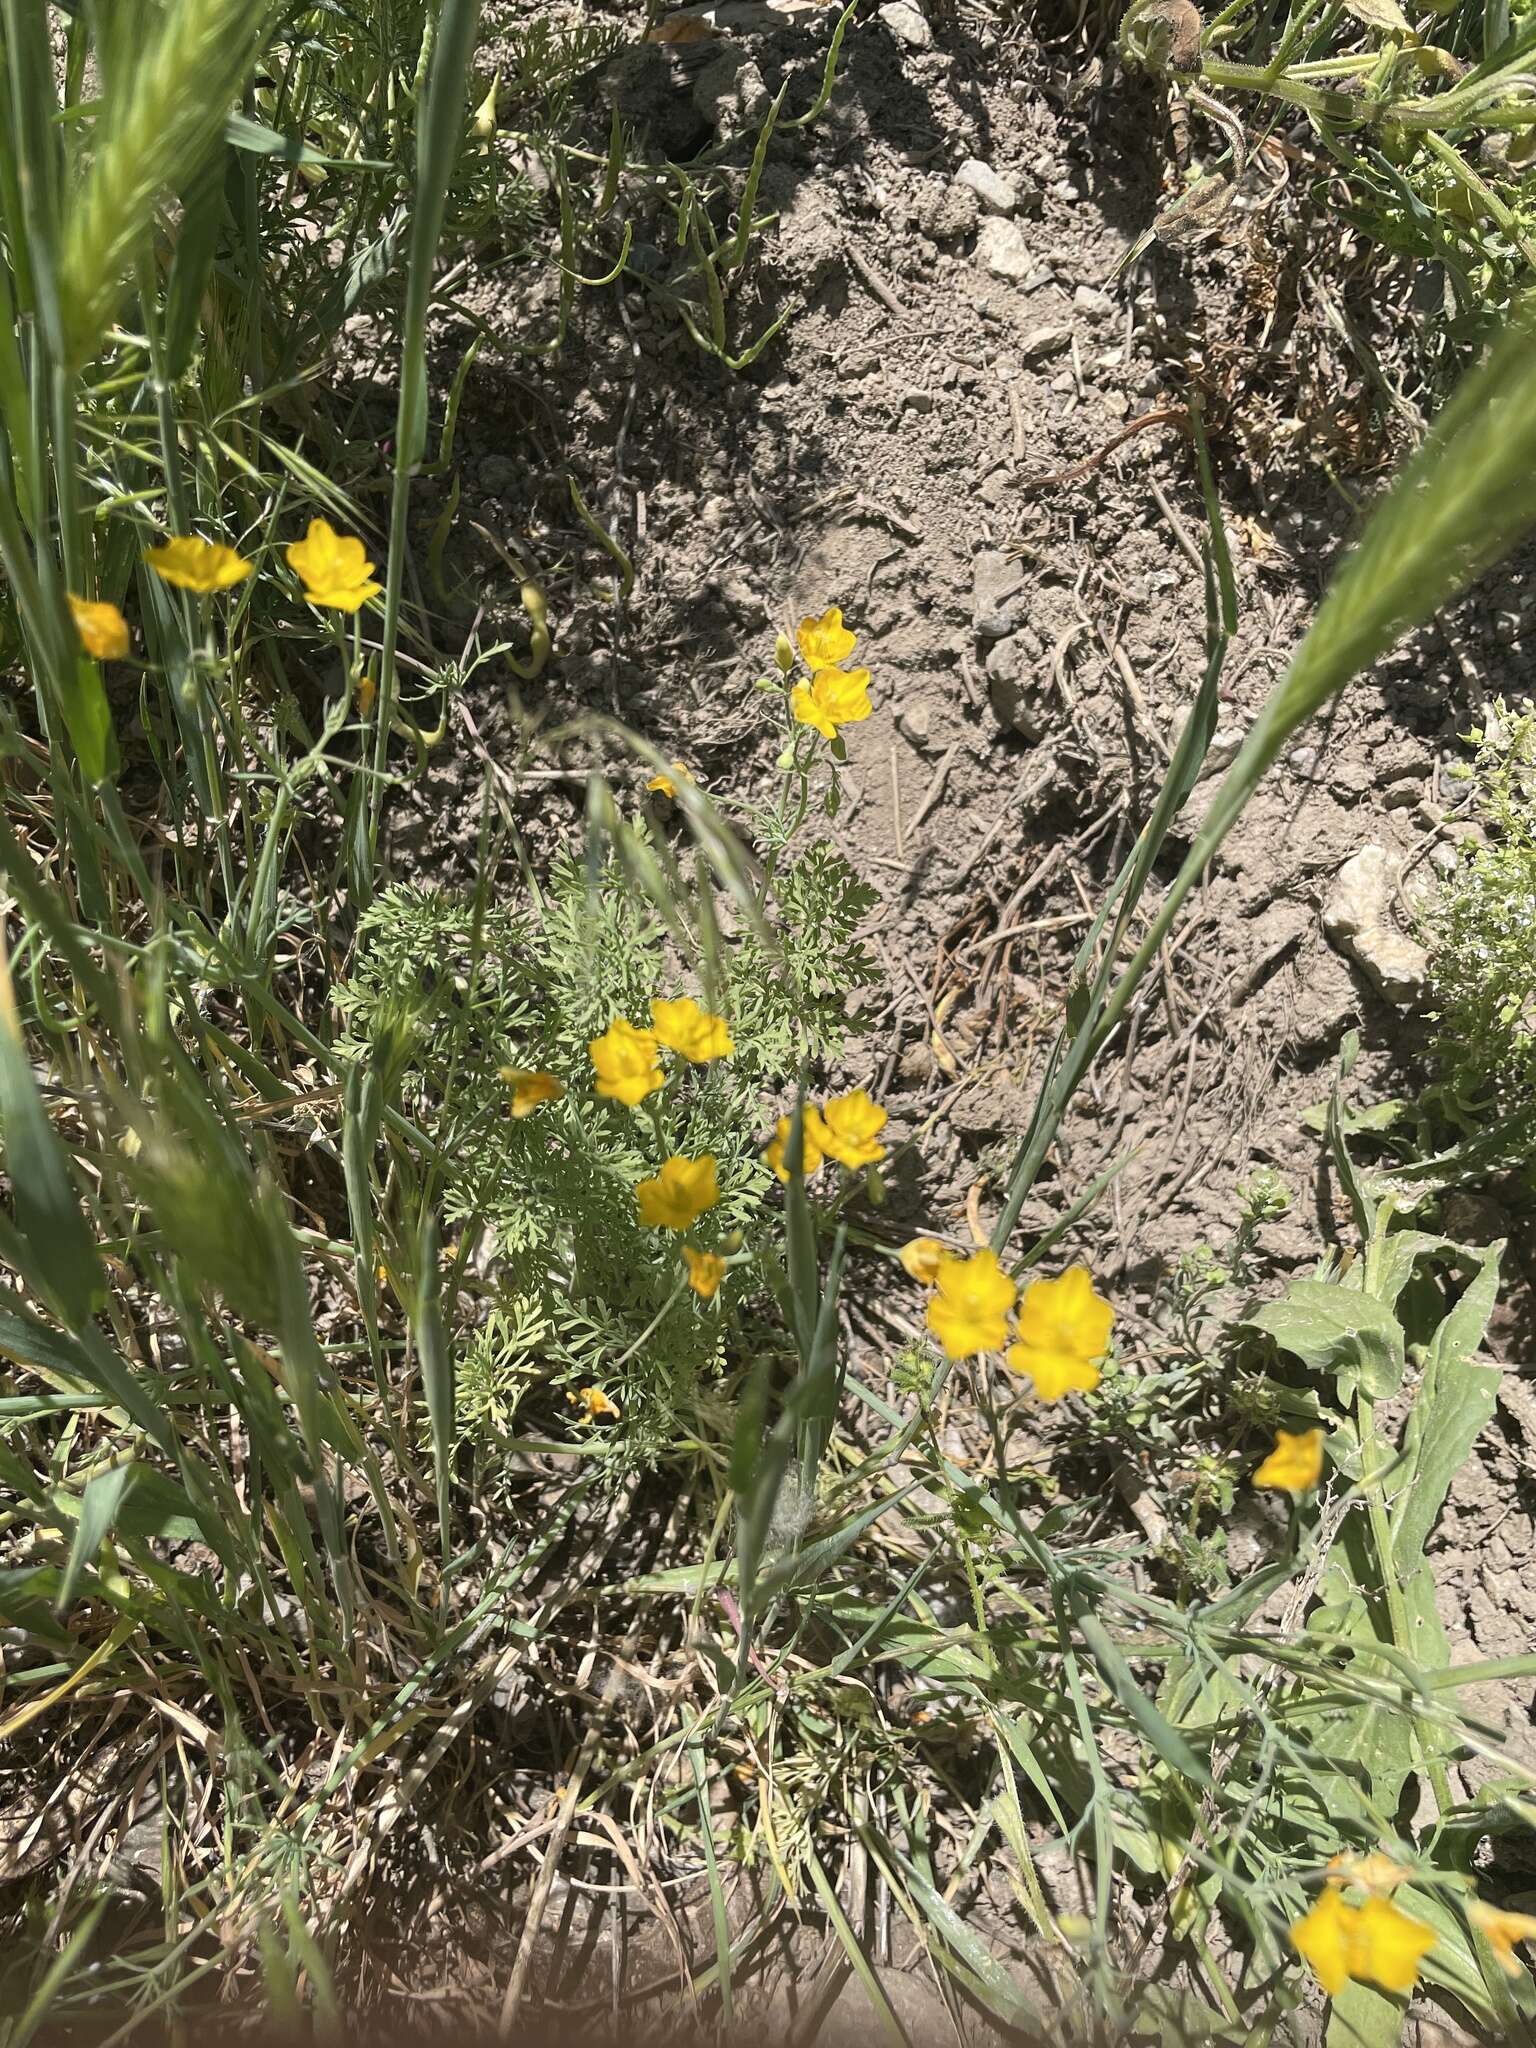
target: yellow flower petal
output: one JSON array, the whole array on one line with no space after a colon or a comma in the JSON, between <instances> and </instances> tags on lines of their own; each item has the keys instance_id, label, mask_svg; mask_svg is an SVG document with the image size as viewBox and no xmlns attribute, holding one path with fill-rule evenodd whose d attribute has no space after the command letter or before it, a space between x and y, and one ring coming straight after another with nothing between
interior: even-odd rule
<instances>
[{"instance_id":1,"label":"yellow flower petal","mask_svg":"<svg viewBox=\"0 0 1536 2048\"><path fill-rule=\"evenodd\" d=\"M665 1083L665 1076L657 1062L658 1042L653 1032L640 1030L621 1018L614 1021L603 1035L589 1042L589 1051L597 1078L596 1090L599 1095L633 1106Z\"/></svg>"},{"instance_id":2,"label":"yellow flower petal","mask_svg":"<svg viewBox=\"0 0 1536 2048\"><path fill-rule=\"evenodd\" d=\"M821 1118L813 1105L806 1104L803 1112L801 1137L802 1155L802 1173L806 1178L816 1173L824 1162L825 1151ZM788 1184L790 1176L786 1161L792 1118L785 1116L778 1119L776 1134L765 1149L763 1157L782 1183Z\"/></svg>"},{"instance_id":3,"label":"yellow flower petal","mask_svg":"<svg viewBox=\"0 0 1536 2048\"><path fill-rule=\"evenodd\" d=\"M230 546L209 542L197 536L174 537L144 553L144 560L161 579L170 584L204 594L232 587L253 572L254 564L244 559Z\"/></svg>"},{"instance_id":4,"label":"yellow flower petal","mask_svg":"<svg viewBox=\"0 0 1536 2048\"><path fill-rule=\"evenodd\" d=\"M798 722L812 726L821 736L829 741L836 738L837 729L810 688L800 683L791 692L790 703L792 714Z\"/></svg>"},{"instance_id":5,"label":"yellow flower petal","mask_svg":"<svg viewBox=\"0 0 1536 2048\"><path fill-rule=\"evenodd\" d=\"M725 1019L704 1009L691 997L669 1000L652 1000L652 1031L658 1042L695 1064L701 1064L731 1055L734 1047Z\"/></svg>"},{"instance_id":6,"label":"yellow flower petal","mask_svg":"<svg viewBox=\"0 0 1536 2048\"><path fill-rule=\"evenodd\" d=\"M1435 1933L1423 1923L1411 1917L1387 1899L1372 1896L1359 1909L1350 1974L1371 1979L1389 1992L1406 1993L1415 1986L1422 1958L1436 1943Z\"/></svg>"},{"instance_id":7,"label":"yellow flower petal","mask_svg":"<svg viewBox=\"0 0 1536 2048\"><path fill-rule=\"evenodd\" d=\"M888 1119L888 1112L874 1103L864 1089L857 1089L841 1097L828 1100L821 1111L822 1130L820 1140L824 1153L849 1169L857 1169L877 1162L886 1156L886 1148L877 1140Z\"/></svg>"},{"instance_id":8,"label":"yellow flower petal","mask_svg":"<svg viewBox=\"0 0 1536 2048\"><path fill-rule=\"evenodd\" d=\"M1350 1980L1357 1909L1345 1903L1335 1889L1325 1891L1308 1913L1291 1926L1290 1939L1330 1997L1337 1996Z\"/></svg>"},{"instance_id":9,"label":"yellow flower petal","mask_svg":"<svg viewBox=\"0 0 1536 2048\"><path fill-rule=\"evenodd\" d=\"M1096 1364L1085 1362L1066 1353L1037 1350L1016 1342L1006 1352L1006 1363L1014 1372L1030 1378L1036 1396L1042 1404L1051 1405L1070 1392L1092 1393L1101 1380L1101 1370Z\"/></svg>"},{"instance_id":10,"label":"yellow flower petal","mask_svg":"<svg viewBox=\"0 0 1536 2048\"><path fill-rule=\"evenodd\" d=\"M1322 1474L1324 1431L1318 1427L1297 1434L1278 1429L1274 1448L1253 1473L1253 1484L1258 1487L1290 1491L1294 1496L1316 1487Z\"/></svg>"},{"instance_id":11,"label":"yellow flower petal","mask_svg":"<svg viewBox=\"0 0 1536 2048\"><path fill-rule=\"evenodd\" d=\"M707 1154L696 1159L674 1154L663 1163L656 1176L638 1183L636 1194L640 1222L647 1227L685 1230L720 1199L715 1157Z\"/></svg>"},{"instance_id":12,"label":"yellow flower petal","mask_svg":"<svg viewBox=\"0 0 1536 2048\"><path fill-rule=\"evenodd\" d=\"M1536 1938L1536 1916L1494 1908L1475 1898L1467 1906L1468 1917L1473 1927L1487 1939L1500 1965L1507 1974L1517 1976L1522 1973L1522 1964L1514 1952L1515 1945Z\"/></svg>"},{"instance_id":13,"label":"yellow flower petal","mask_svg":"<svg viewBox=\"0 0 1536 2048\"><path fill-rule=\"evenodd\" d=\"M567 1395L567 1399L584 1410L581 1420L592 1422L604 1417L618 1419L621 1413L620 1409L603 1390L594 1386L587 1386Z\"/></svg>"},{"instance_id":14,"label":"yellow flower petal","mask_svg":"<svg viewBox=\"0 0 1536 2048\"><path fill-rule=\"evenodd\" d=\"M702 1300L712 1300L717 1294L727 1268L726 1260L719 1255L684 1245L683 1256L688 1269L689 1286Z\"/></svg>"},{"instance_id":15,"label":"yellow flower petal","mask_svg":"<svg viewBox=\"0 0 1536 2048\"><path fill-rule=\"evenodd\" d=\"M121 659L129 653L130 639L128 625L117 607L109 603L82 599L70 593L68 602L81 645L87 654L99 662Z\"/></svg>"},{"instance_id":16,"label":"yellow flower petal","mask_svg":"<svg viewBox=\"0 0 1536 2048\"><path fill-rule=\"evenodd\" d=\"M1326 1881L1333 1885L1357 1885L1368 1891L1389 1894L1399 1885L1411 1879L1413 1872L1378 1850L1362 1856L1346 1852L1331 1857L1326 1867Z\"/></svg>"},{"instance_id":17,"label":"yellow flower petal","mask_svg":"<svg viewBox=\"0 0 1536 2048\"><path fill-rule=\"evenodd\" d=\"M799 650L808 667L813 671L841 663L851 655L856 645L856 636L844 627L841 609L835 606L830 608L818 619L807 617L801 621L797 634Z\"/></svg>"},{"instance_id":18,"label":"yellow flower petal","mask_svg":"<svg viewBox=\"0 0 1536 2048\"><path fill-rule=\"evenodd\" d=\"M500 1070L500 1077L511 1091L511 1115L517 1119L524 1118L545 1102L560 1099L566 1093L563 1084L554 1076L541 1070L528 1070L506 1067Z\"/></svg>"},{"instance_id":19,"label":"yellow flower petal","mask_svg":"<svg viewBox=\"0 0 1536 2048\"><path fill-rule=\"evenodd\" d=\"M1291 1929L1291 1939L1330 1996L1337 1996L1350 1979L1370 1979L1389 1992L1406 1993L1416 1984L1421 1959L1436 1943L1434 1932L1383 1897L1371 1896L1359 1908L1346 1903L1337 1887L1330 1887Z\"/></svg>"},{"instance_id":20,"label":"yellow flower petal","mask_svg":"<svg viewBox=\"0 0 1536 2048\"><path fill-rule=\"evenodd\" d=\"M1001 1350L1007 1340L1007 1316L1017 1297L1016 1283L1001 1270L996 1253L986 1248L965 1259L947 1256L940 1262L926 1324L951 1359L960 1359L991 1350Z\"/></svg>"},{"instance_id":21,"label":"yellow flower petal","mask_svg":"<svg viewBox=\"0 0 1536 2048\"><path fill-rule=\"evenodd\" d=\"M364 543L356 537L338 535L324 518L311 519L304 541L292 543L286 549L286 560L303 581L305 598L313 605L350 612L356 612L365 601L380 592L383 586L371 580L374 565L367 557Z\"/></svg>"},{"instance_id":22,"label":"yellow flower petal","mask_svg":"<svg viewBox=\"0 0 1536 2048\"><path fill-rule=\"evenodd\" d=\"M1006 1361L1011 1369L1032 1379L1037 1398L1049 1405L1070 1391L1091 1392L1101 1377L1097 1362L1107 1350L1114 1317L1111 1305L1095 1293L1088 1269L1074 1265L1056 1279L1035 1281L1027 1288L1019 1312L1016 1342L1009 1348Z\"/></svg>"},{"instance_id":23,"label":"yellow flower petal","mask_svg":"<svg viewBox=\"0 0 1536 2048\"><path fill-rule=\"evenodd\" d=\"M899 1260L910 1277L924 1286L933 1286L936 1282L941 1264L950 1255L939 1241L924 1237L917 1237L903 1245L898 1252Z\"/></svg>"},{"instance_id":24,"label":"yellow flower petal","mask_svg":"<svg viewBox=\"0 0 1536 2048\"><path fill-rule=\"evenodd\" d=\"M676 799L678 782L694 783L695 779L683 762L673 762L670 772L658 772L649 779L646 786L649 791L658 792L669 799Z\"/></svg>"}]
</instances>

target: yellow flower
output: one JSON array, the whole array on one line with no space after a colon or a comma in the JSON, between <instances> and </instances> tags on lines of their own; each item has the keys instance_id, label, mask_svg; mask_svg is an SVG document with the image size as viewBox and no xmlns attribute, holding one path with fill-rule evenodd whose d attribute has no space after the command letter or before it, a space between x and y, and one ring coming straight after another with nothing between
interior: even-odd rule
<instances>
[{"instance_id":1,"label":"yellow flower","mask_svg":"<svg viewBox=\"0 0 1536 2048\"><path fill-rule=\"evenodd\" d=\"M1052 1404L1068 1391L1091 1392L1101 1379L1098 1362L1107 1349L1114 1317L1111 1305L1096 1294L1088 1270L1074 1265L1055 1280L1034 1281L1025 1292L1017 1323L1017 1339L1006 1352L1009 1368L1030 1378L1041 1403Z\"/></svg>"},{"instance_id":2,"label":"yellow flower","mask_svg":"<svg viewBox=\"0 0 1536 2048\"><path fill-rule=\"evenodd\" d=\"M232 587L253 572L254 564L244 559L231 547L192 536L173 538L145 553L144 560L164 582L200 593L208 593Z\"/></svg>"},{"instance_id":3,"label":"yellow flower","mask_svg":"<svg viewBox=\"0 0 1536 2048\"><path fill-rule=\"evenodd\" d=\"M567 1399L584 1411L581 1420L588 1422L594 1422L603 1417L620 1418L621 1410L602 1389L593 1386L579 1388L575 1393L567 1393Z\"/></svg>"},{"instance_id":4,"label":"yellow flower","mask_svg":"<svg viewBox=\"0 0 1536 2048\"><path fill-rule=\"evenodd\" d=\"M683 763L673 761L670 772L659 772L650 778L646 786L649 791L658 792L669 799L676 800L678 781L692 783L696 780Z\"/></svg>"},{"instance_id":5,"label":"yellow flower","mask_svg":"<svg viewBox=\"0 0 1536 2048\"><path fill-rule=\"evenodd\" d=\"M965 1259L947 1255L940 1263L935 1283L935 1293L928 1306L927 1325L951 1359L961 1359L990 1350L1001 1349L1007 1340L1006 1318L1017 1297L1016 1284L1001 1269L995 1252L986 1248Z\"/></svg>"},{"instance_id":6,"label":"yellow flower","mask_svg":"<svg viewBox=\"0 0 1536 2048\"><path fill-rule=\"evenodd\" d=\"M656 1040L692 1063L700 1064L728 1056L735 1050L725 1019L705 1010L691 997L671 1000L653 1000L651 1005L652 1029Z\"/></svg>"},{"instance_id":7,"label":"yellow flower","mask_svg":"<svg viewBox=\"0 0 1536 2048\"><path fill-rule=\"evenodd\" d=\"M856 636L845 628L841 609L835 606L828 609L820 619L804 618L799 625L797 636L800 653L811 671L829 668L846 660L856 647Z\"/></svg>"},{"instance_id":8,"label":"yellow flower","mask_svg":"<svg viewBox=\"0 0 1536 2048\"><path fill-rule=\"evenodd\" d=\"M685 1230L720 1199L715 1157L707 1154L696 1159L674 1154L665 1161L656 1176L637 1184L636 1193L640 1221L648 1227Z\"/></svg>"},{"instance_id":9,"label":"yellow flower","mask_svg":"<svg viewBox=\"0 0 1536 2048\"><path fill-rule=\"evenodd\" d=\"M1413 1872L1378 1850L1362 1856L1344 1852L1331 1858L1326 1867L1326 1882L1336 1886L1357 1885L1370 1892L1389 1895L1397 1886L1411 1879Z\"/></svg>"},{"instance_id":10,"label":"yellow flower","mask_svg":"<svg viewBox=\"0 0 1536 2048\"><path fill-rule=\"evenodd\" d=\"M311 519L304 541L290 544L285 551L289 565L303 581L306 600L313 605L355 613L363 603L380 592L383 586L371 579L374 565L367 557L364 543L357 537L338 535L325 518Z\"/></svg>"},{"instance_id":11,"label":"yellow flower","mask_svg":"<svg viewBox=\"0 0 1536 2048\"><path fill-rule=\"evenodd\" d=\"M356 699L359 716L366 721L370 717L377 694L377 681L370 672L365 672L359 676L356 687Z\"/></svg>"},{"instance_id":12,"label":"yellow flower","mask_svg":"<svg viewBox=\"0 0 1536 2048\"><path fill-rule=\"evenodd\" d=\"M1253 1473L1253 1485L1263 1488L1286 1490L1295 1495L1316 1488L1322 1472L1324 1432L1320 1427L1297 1433L1278 1430L1274 1448Z\"/></svg>"},{"instance_id":13,"label":"yellow flower","mask_svg":"<svg viewBox=\"0 0 1536 2048\"><path fill-rule=\"evenodd\" d=\"M1514 1953L1514 1945L1536 1937L1536 1917L1492 1907L1475 1898L1468 1904L1467 1913L1473 1927L1487 1939L1500 1965L1508 1975L1521 1975L1522 1965Z\"/></svg>"},{"instance_id":14,"label":"yellow flower","mask_svg":"<svg viewBox=\"0 0 1536 2048\"><path fill-rule=\"evenodd\" d=\"M878 1136L888 1120L888 1113L872 1101L865 1090L857 1089L842 1097L828 1099L822 1111L820 1140L824 1153L852 1170L875 1163L886 1156L886 1148L878 1142Z\"/></svg>"},{"instance_id":15,"label":"yellow flower","mask_svg":"<svg viewBox=\"0 0 1536 2048\"><path fill-rule=\"evenodd\" d=\"M128 654L130 643L129 629L120 611L110 603L85 600L69 593L68 602L82 647L94 660L105 661L121 659Z\"/></svg>"},{"instance_id":16,"label":"yellow flower","mask_svg":"<svg viewBox=\"0 0 1536 2048\"><path fill-rule=\"evenodd\" d=\"M554 1076L544 1071L505 1067L500 1070L500 1078L511 1090L511 1115L520 1120L545 1102L561 1099L565 1092L563 1084Z\"/></svg>"},{"instance_id":17,"label":"yellow flower","mask_svg":"<svg viewBox=\"0 0 1536 2048\"><path fill-rule=\"evenodd\" d=\"M727 1268L725 1259L719 1255L684 1245L683 1256L688 1268L689 1286L703 1300L712 1300L718 1291Z\"/></svg>"},{"instance_id":18,"label":"yellow flower","mask_svg":"<svg viewBox=\"0 0 1536 2048\"><path fill-rule=\"evenodd\" d=\"M636 1028L622 1018L615 1020L604 1034L589 1042L589 1051L597 1077L596 1093L632 1106L665 1083L665 1076L657 1063L658 1041L652 1032Z\"/></svg>"},{"instance_id":19,"label":"yellow flower","mask_svg":"<svg viewBox=\"0 0 1536 2048\"><path fill-rule=\"evenodd\" d=\"M868 695L870 675L866 668L847 672L837 668L823 668L815 674L809 687L800 683L791 693L791 709L796 721L812 726L827 740L835 739L839 726L864 721L873 712Z\"/></svg>"},{"instance_id":20,"label":"yellow flower","mask_svg":"<svg viewBox=\"0 0 1536 2048\"><path fill-rule=\"evenodd\" d=\"M949 1254L941 1243L931 1238L917 1237L900 1248L898 1258L909 1276L923 1285L932 1286L936 1283L940 1267Z\"/></svg>"},{"instance_id":21,"label":"yellow flower","mask_svg":"<svg viewBox=\"0 0 1536 2048\"><path fill-rule=\"evenodd\" d=\"M819 1112L807 1102L802 1113L802 1174L807 1177L817 1172L823 1163L825 1154L825 1132ZM781 1182L788 1184L790 1174L785 1164L792 1119L786 1116L778 1119L776 1135L766 1148L763 1157Z\"/></svg>"},{"instance_id":22,"label":"yellow flower","mask_svg":"<svg viewBox=\"0 0 1536 2048\"><path fill-rule=\"evenodd\" d=\"M1329 1996L1336 1997L1351 1978L1372 1980L1389 1992L1405 1993L1416 1984L1421 1958L1435 1945L1435 1933L1382 1897L1371 1897L1359 1908L1345 1902L1337 1888L1329 1888L1290 1930L1291 1938Z\"/></svg>"}]
</instances>

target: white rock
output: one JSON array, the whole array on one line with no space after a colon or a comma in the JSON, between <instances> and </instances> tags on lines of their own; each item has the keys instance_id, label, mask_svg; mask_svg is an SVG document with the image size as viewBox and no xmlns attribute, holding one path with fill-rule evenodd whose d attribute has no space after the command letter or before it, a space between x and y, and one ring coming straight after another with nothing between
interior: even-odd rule
<instances>
[{"instance_id":1,"label":"white rock","mask_svg":"<svg viewBox=\"0 0 1536 2048\"><path fill-rule=\"evenodd\" d=\"M932 33L929 24L920 11L907 0L889 0L878 9L880 19L897 39L914 49L925 50L932 46Z\"/></svg>"},{"instance_id":2,"label":"white rock","mask_svg":"<svg viewBox=\"0 0 1536 2048\"><path fill-rule=\"evenodd\" d=\"M982 160L972 158L964 161L956 174L956 182L974 193L989 213L1010 216L1017 209L1019 198L1017 186L1001 176Z\"/></svg>"},{"instance_id":3,"label":"white rock","mask_svg":"<svg viewBox=\"0 0 1536 2048\"><path fill-rule=\"evenodd\" d=\"M1022 232L1013 221L994 216L983 221L978 236L976 253L979 260L993 275L1019 282L1031 273L1033 259L1025 243Z\"/></svg>"},{"instance_id":4,"label":"white rock","mask_svg":"<svg viewBox=\"0 0 1536 2048\"><path fill-rule=\"evenodd\" d=\"M1394 907L1398 878L1395 860L1382 845L1368 844L1342 865L1323 909L1323 923L1327 938L1365 971L1384 997L1397 1005L1409 1005L1421 996L1426 986L1428 959L1424 948L1398 930Z\"/></svg>"}]
</instances>

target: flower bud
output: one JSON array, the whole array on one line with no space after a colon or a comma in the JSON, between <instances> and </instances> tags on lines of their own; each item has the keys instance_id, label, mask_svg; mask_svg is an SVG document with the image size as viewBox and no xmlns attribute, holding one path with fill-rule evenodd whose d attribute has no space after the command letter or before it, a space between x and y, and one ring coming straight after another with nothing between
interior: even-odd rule
<instances>
[{"instance_id":1,"label":"flower bud","mask_svg":"<svg viewBox=\"0 0 1536 2048\"><path fill-rule=\"evenodd\" d=\"M788 676L794 668L796 663L795 649L788 636L781 632L777 636L775 648L775 660L782 674Z\"/></svg>"},{"instance_id":2,"label":"flower bud","mask_svg":"<svg viewBox=\"0 0 1536 2048\"><path fill-rule=\"evenodd\" d=\"M499 92L502 71L498 68L493 78L489 91L472 116L472 132L480 141L489 141L494 137L497 127Z\"/></svg>"}]
</instances>

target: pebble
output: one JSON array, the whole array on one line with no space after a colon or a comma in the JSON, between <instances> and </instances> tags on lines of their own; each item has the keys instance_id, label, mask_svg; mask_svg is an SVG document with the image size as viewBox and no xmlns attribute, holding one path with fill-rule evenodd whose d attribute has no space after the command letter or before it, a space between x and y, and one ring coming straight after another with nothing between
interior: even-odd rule
<instances>
[{"instance_id":1,"label":"pebble","mask_svg":"<svg viewBox=\"0 0 1536 2048\"><path fill-rule=\"evenodd\" d=\"M1033 664L1018 635L997 641L989 652L985 665L991 706L999 725L1032 741L1040 739L1043 729L1038 706L1031 702L1029 692L1033 676Z\"/></svg>"},{"instance_id":2,"label":"pebble","mask_svg":"<svg viewBox=\"0 0 1536 2048\"><path fill-rule=\"evenodd\" d=\"M1022 567L1018 559L996 549L982 549L977 553L973 565L973 626L978 638L1000 639L1010 634L1018 623L1024 600L1024 583Z\"/></svg>"},{"instance_id":3,"label":"pebble","mask_svg":"<svg viewBox=\"0 0 1536 2048\"><path fill-rule=\"evenodd\" d=\"M1070 326L1050 324L1034 328L1022 337L1021 349L1025 363L1042 361L1070 347L1073 339L1073 330Z\"/></svg>"},{"instance_id":4,"label":"pebble","mask_svg":"<svg viewBox=\"0 0 1536 2048\"><path fill-rule=\"evenodd\" d=\"M995 276L1017 282L1029 276L1034 268L1034 260L1017 225L1010 220L993 216L983 221L977 240L976 255L983 266Z\"/></svg>"},{"instance_id":5,"label":"pebble","mask_svg":"<svg viewBox=\"0 0 1536 2048\"><path fill-rule=\"evenodd\" d=\"M1019 202L1018 187L1001 176L982 160L971 158L964 161L956 174L956 183L973 192L990 213L1007 216L1015 213Z\"/></svg>"},{"instance_id":6,"label":"pebble","mask_svg":"<svg viewBox=\"0 0 1536 2048\"><path fill-rule=\"evenodd\" d=\"M932 47L932 31L927 21L920 11L907 0L889 0L878 9L879 18L897 39L913 49L926 50Z\"/></svg>"},{"instance_id":7,"label":"pebble","mask_svg":"<svg viewBox=\"0 0 1536 2048\"><path fill-rule=\"evenodd\" d=\"M920 748L926 746L930 738L931 728L931 711L927 704L918 702L907 705L897 712L895 722L898 730L914 745Z\"/></svg>"},{"instance_id":8,"label":"pebble","mask_svg":"<svg viewBox=\"0 0 1536 2048\"><path fill-rule=\"evenodd\" d=\"M1113 300L1103 290L1087 285L1078 285L1074 291L1073 296L1074 303L1081 309L1094 315L1109 316L1114 310Z\"/></svg>"},{"instance_id":9,"label":"pebble","mask_svg":"<svg viewBox=\"0 0 1536 2048\"><path fill-rule=\"evenodd\" d=\"M903 409L918 413L929 413L933 411L935 403L934 395L929 391L918 388L905 390L901 401Z\"/></svg>"}]
</instances>

